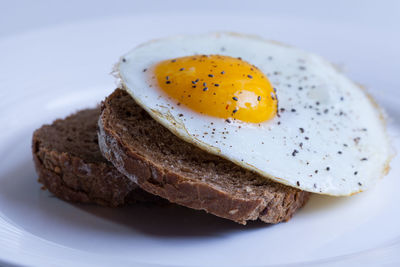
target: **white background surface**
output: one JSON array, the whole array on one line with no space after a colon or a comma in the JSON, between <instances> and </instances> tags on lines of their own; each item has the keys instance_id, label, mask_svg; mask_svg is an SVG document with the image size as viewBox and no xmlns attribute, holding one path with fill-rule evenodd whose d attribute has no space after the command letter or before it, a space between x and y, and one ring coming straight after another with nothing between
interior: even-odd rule
<instances>
[{"instance_id":1,"label":"white background surface","mask_svg":"<svg viewBox=\"0 0 400 267\"><path fill-rule=\"evenodd\" d=\"M400 56L399 49L400 1L200 1L111 1L1 1L0 6L0 122L2 128L0 138L0 261L41 266L51 264L56 266L87 265L144 265L140 263L178 265L255 265L260 266L289 264L301 266L327 264L331 266L356 265L380 265L395 266L399 263L400 215L398 206L400 195L396 192L399 186L400 167L398 158L394 161L392 172L375 189L348 199L335 199L317 196L289 223L268 227L255 223L245 228L218 218L182 209L150 209L139 207L117 210L71 205L58 200L39 190L30 155L30 139L32 131L43 123L65 115L78 108L93 105L113 89L114 83L109 73L111 66L119 56L136 44L150 39L177 33L228 30L257 34L267 38L276 39L317 53L342 66L351 78L366 85L391 116L391 131L399 148L399 88Z\"/></svg>"},{"instance_id":2,"label":"white background surface","mask_svg":"<svg viewBox=\"0 0 400 267\"><path fill-rule=\"evenodd\" d=\"M348 24L350 28L352 25L379 28L393 31L393 35L398 35L400 20L400 2L396 0L330 0L326 1L312 0L297 1L293 0L248 0L244 1L232 0L227 1L209 0L196 1L184 0L158 0L136 1L122 0L116 1L94 0L81 1L77 0L63 1L57 0L53 1L41 0L32 1L28 0L18 0L14 1L0 1L0 36L10 35L56 24L66 23L71 21L110 17L153 13L168 14L175 14L230 15L234 14L240 17L246 15L254 15L268 17L314 18L323 22ZM391 40L382 40L383 43ZM254 25L247 25L251 27L257 27Z\"/></svg>"}]
</instances>

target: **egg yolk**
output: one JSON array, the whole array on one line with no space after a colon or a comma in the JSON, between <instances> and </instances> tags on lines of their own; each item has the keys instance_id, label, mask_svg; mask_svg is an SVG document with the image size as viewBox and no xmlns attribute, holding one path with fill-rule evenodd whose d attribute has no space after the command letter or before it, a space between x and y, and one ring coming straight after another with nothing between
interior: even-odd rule
<instances>
[{"instance_id":1,"label":"egg yolk","mask_svg":"<svg viewBox=\"0 0 400 267\"><path fill-rule=\"evenodd\" d=\"M154 66L154 72L158 85L166 94L178 101L178 105L182 104L191 109L199 113L220 118L238 120L250 123L258 123L271 119L276 115L278 103L276 93L266 76L256 67L239 58L217 55L195 55L163 61Z\"/></svg>"}]
</instances>

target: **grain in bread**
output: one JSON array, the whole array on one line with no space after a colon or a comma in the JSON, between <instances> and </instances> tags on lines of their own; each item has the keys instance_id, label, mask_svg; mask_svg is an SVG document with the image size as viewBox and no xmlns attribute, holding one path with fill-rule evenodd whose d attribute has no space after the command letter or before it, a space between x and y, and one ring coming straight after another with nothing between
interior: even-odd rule
<instances>
[{"instance_id":1,"label":"grain in bread","mask_svg":"<svg viewBox=\"0 0 400 267\"><path fill-rule=\"evenodd\" d=\"M139 188L136 184L116 170L101 154L98 146L97 133L97 123L100 111L99 108L83 110L64 119L55 120L51 125L44 125L33 133L32 150L35 166L39 177L39 181L47 189L56 196L66 201L85 203L93 203L106 206L118 206L139 201L156 201L160 199L147 193Z\"/></svg>"}]
</instances>

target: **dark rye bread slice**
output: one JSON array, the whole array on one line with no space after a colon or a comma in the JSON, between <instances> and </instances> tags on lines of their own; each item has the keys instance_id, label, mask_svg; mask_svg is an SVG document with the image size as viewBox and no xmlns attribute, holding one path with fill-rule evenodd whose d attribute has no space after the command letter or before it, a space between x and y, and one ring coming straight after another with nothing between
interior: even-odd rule
<instances>
[{"instance_id":1,"label":"dark rye bread slice","mask_svg":"<svg viewBox=\"0 0 400 267\"><path fill-rule=\"evenodd\" d=\"M39 180L44 186L47 189L56 196L64 200L75 202L88 203L94 203L106 206L117 206L138 201L152 201L159 198L140 189L136 184L116 170L102 155L98 147L97 130L97 123L100 112L99 108L83 110L64 119L55 120L51 125L45 125L35 131L33 135L32 148L33 156L36 169L39 176Z\"/></svg>"},{"instance_id":2,"label":"dark rye bread slice","mask_svg":"<svg viewBox=\"0 0 400 267\"><path fill-rule=\"evenodd\" d=\"M240 167L227 160L208 153L180 139L154 120L123 90L118 89L102 103L102 111L99 121L99 145L104 156L113 163L115 167L148 192L166 198L171 202L195 209L204 210L215 215L243 224L247 221L259 219L267 223L277 223L289 220L296 210L303 206L308 200L310 193L302 191L273 182Z\"/></svg>"}]
</instances>

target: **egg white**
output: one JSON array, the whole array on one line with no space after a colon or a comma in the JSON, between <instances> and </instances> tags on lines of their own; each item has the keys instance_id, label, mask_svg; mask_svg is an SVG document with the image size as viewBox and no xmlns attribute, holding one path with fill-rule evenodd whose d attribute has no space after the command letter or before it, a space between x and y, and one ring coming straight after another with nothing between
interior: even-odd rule
<instances>
[{"instance_id":1,"label":"egg white","mask_svg":"<svg viewBox=\"0 0 400 267\"><path fill-rule=\"evenodd\" d=\"M116 71L122 85L131 95L152 117L179 137L211 153L219 155L237 164L278 182L307 191L337 196L354 194L370 187L387 172L392 152L380 109L372 103L367 94L321 57L276 42L263 40L259 38L226 33L216 33L193 36L178 36L153 41L135 48L123 56L117 66ZM253 124L234 121L229 123L225 120L200 114L180 105L155 86L151 71L155 64L164 60L198 54L217 54L238 57L258 67L268 78L276 89L279 102L280 114L273 119L259 124Z\"/></svg>"}]
</instances>

